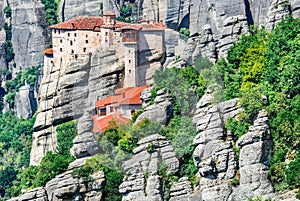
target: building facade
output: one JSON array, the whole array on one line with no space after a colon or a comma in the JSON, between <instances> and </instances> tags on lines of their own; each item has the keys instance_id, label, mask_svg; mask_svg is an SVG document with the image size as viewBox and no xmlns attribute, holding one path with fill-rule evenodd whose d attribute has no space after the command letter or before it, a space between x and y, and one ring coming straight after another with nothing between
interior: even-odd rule
<instances>
[{"instance_id":1,"label":"building facade","mask_svg":"<svg viewBox=\"0 0 300 201\"><path fill-rule=\"evenodd\" d=\"M107 48L115 50L117 55L120 59L124 60L125 66L123 86L124 88L129 87L141 86L146 84L145 76L141 76L141 72L140 67L145 59L140 57L140 52L153 50L165 52L164 31L166 27L162 23L158 23L153 21L145 20L138 24L133 24L117 21L114 12L109 12L100 17L79 17L51 26L52 32L52 42L53 46L52 50L48 49L45 53L45 68L56 70L65 68L73 62L81 58L85 58L94 53L97 48ZM52 51L52 55L48 54Z\"/></svg>"}]
</instances>

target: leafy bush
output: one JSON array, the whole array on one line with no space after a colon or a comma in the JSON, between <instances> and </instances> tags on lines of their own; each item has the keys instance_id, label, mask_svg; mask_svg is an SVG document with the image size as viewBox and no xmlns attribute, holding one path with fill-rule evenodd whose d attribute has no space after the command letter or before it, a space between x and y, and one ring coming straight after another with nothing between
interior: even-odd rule
<instances>
[{"instance_id":1,"label":"leafy bush","mask_svg":"<svg viewBox=\"0 0 300 201\"><path fill-rule=\"evenodd\" d=\"M180 35L182 39L186 40L190 37L190 33L189 29L185 28L181 28L179 31Z\"/></svg>"},{"instance_id":2,"label":"leafy bush","mask_svg":"<svg viewBox=\"0 0 300 201\"><path fill-rule=\"evenodd\" d=\"M120 16L116 17L117 20L130 23L131 21L132 8L131 5L128 5L125 4L121 5L119 12L120 10Z\"/></svg>"},{"instance_id":3,"label":"leafy bush","mask_svg":"<svg viewBox=\"0 0 300 201\"><path fill-rule=\"evenodd\" d=\"M157 85L170 91L173 97L173 107L177 115L188 115L195 106L199 98L203 95L206 88L202 78L197 70L190 66L186 66L188 67L182 69L176 68L166 69L162 71L156 71L153 77L154 80Z\"/></svg>"},{"instance_id":4,"label":"leafy bush","mask_svg":"<svg viewBox=\"0 0 300 201\"><path fill-rule=\"evenodd\" d=\"M29 163L30 152L31 146L31 138L33 131L34 118L26 120L22 119L16 117L13 112L8 112L4 114L0 114L0 151L1 161L0 172L0 193L1 197L8 198L10 194L9 189L13 184L13 182L16 178L19 171L24 168L28 167Z\"/></svg>"},{"instance_id":5,"label":"leafy bush","mask_svg":"<svg viewBox=\"0 0 300 201\"><path fill-rule=\"evenodd\" d=\"M251 27L250 34L246 36L242 36L241 41L235 44L228 52L227 62L223 60L218 61L216 66L219 70L225 89L226 99L239 97L241 106L245 108L245 112L241 114L238 120L229 119L226 125L227 129L233 131L236 136L240 136L246 132L248 127L255 119L259 110L263 108L267 110L269 115L269 124L274 144L270 170L271 174L270 177L276 189L281 189L289 187L294 188L299 185L296 178L298 177L300 170L297 168L298 158L291 162L290 166L286 169L287 165L285 159L291 154L292 150L298 150L300 145L300 119L299 115L300 111L299 107L300 101L300 75L299 71L300 51L299 41L300 35L300 19L294 19L289 16L284 19L272 32L268 33L263 29L259 29L255 27Z\"/></svg>"},{"instance_id":6,"label":"leafy bush","mask_svg":"<svg viewBox=\"0 0 300 201\"><path fill-rule=\"evenodd\" d=\"M11 6L6 6L4 9L4 13L6 17L7 18L11 18L12 10L10 7Z\"/></svg>"},{"instance_id":7,"label":"leafy bush","mask_svg":"<svg viewBox=\"0 0 300 201\"><path fill-rule=\"evenodd\" d=\"M77 134L77 123L73 121L69 121L71 122L68 122L58 125L56 129L57 134L57 138L58 146L57 151L58 155L70 156L70 150L73 145L73 140Z\"/></svg>"},{"instance_id":8,"label":"leafy bush","mask_svg":"<svg viewBox=\"0 0 300 201\"><path fill-rule=\"evenodd\" d=\"M71 162L74 161L74 157L71 156L69 151L72 145L72 142L77 132L76 129L76 122L71 121L63 124L59 125L57 129L57 134L58 152L56 153L51 152L47 152L46 156L42 159L39 166L31 166L19 172L17 176L17 180L13 181L13 186L9 190L10 196L18 196L21 192L22 189L29 190L34 188L43 186L49 181L57 175L63 173Z\"/></svg>"},{"instance_id":9,"label":"leafy bush","mask_svg":"<svg viewBox=\"0 0 300 201\"><path fill-rule=\"evenodd\" d=\"M46 22L50 25L57 24L59 22L58 13L57 15L58 6L55 0L42 0L42 4L43 3L45 7L46 19L45 17Z\"/></svg>"},{"instance_id":10,"label":"leafy bush","mask_svg":"<svg viewBox=\"0 0 300 201\"><path fill-rule=\"evenodd\" d=\"M113 161L110 157L110 156L106 154L103 154L99 155L99 154L92 157L93 158L87 160L85 164L81 167L74 169L72 173L72 176L76 178L82 178L86 181L90 181L90 175L99 171L104 171L105 175L106 182L103 191L103 196L105 201L117 201L122 200L122 196L119 192L118 190L123 180L123 173L121 169L117 166L114 165Z\"/></svg>"}]
</instances>

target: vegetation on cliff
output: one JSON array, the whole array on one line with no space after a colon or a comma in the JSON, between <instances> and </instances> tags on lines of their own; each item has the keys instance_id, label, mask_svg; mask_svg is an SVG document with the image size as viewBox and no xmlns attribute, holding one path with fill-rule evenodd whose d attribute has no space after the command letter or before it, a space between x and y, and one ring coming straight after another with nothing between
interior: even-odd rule
<instances>
[{"instance_id":1,"label":"vegetation on cliff","mask_svg":"<svg viewBox=\"0 0 300 201\"><path fill-rule=\"evenodd\" d=\"M1 158L0 171L0 197L7 197L7 191L13 184L13 182L16 178L18 173L20 172L29 165L30 157L31 143L33 130L33 126L35 118L27 120L21 119L16 117L12 111L5 113L0 115L0 154Z\"/></svg>"},{"instance_id":2,"label":"vegetation on cliff","mask_svg":"<svg viewBox=\"0 0 300 201\"><path fill-rule=\"evenodd\" d=\"M56 0L42 0L43 5L44 3L45 9L46 17L45 19L48 24L51 25L57 24L59 21L58 15L57 12L58 8L58 4L57 4Z\"/></svg>"},{"instance_id":3,"label":"vegetation on cliff","mask_svg":"<svg viewBox=\"0 0 300 201\"><path fill-rule=\"evenodd\" d=\"M300 186L299 180L300 172L300 154L299 150L300 142L300 94L300 25L300 19L294 19L291 17L287 17L272 31L268 33L263 29L252 28L249 35L242 37L241 41L235 44L228 53L228 62L220 59L215 67L221 72L221 76L224 86L225 94L227 99L239 97L241 105L245 108L245 112L241 113L239 121L232 119L228 121L227 129L233 131L237 138L248 131L248 126L252 123L259 110L263 108L267 110L269 114L269 124L274 143L273 150L273 155L270 168L271 172L270 177L277 190L283 190L289 188L296 188Z\"/></svg>"},{"instance_id":4,"label":"vegetation on cliff","mask_svg":"<svg viewBox=\"0 0 300 201\"><path fill-rule=\"evenodd\" d=\"M43 186L49 181L57 175L64 172L67 168L70 162L74 161L74 157L71 156L69 151L72 146L72 141L75 137L77 133L76 122L72 121L70 122L64 123L58 126L56 130L57 134L58 149L56 153L51 152L47 152L46 156L42 160L39 166L31 166L25 169L19 171L16 177L16 181L13 181L13 186L8 189L9 196L13 197L17 196L21 194L22 190L29 190L34 188ZM28 160L29 163L29 157Z\"/></svg>"}]
</instances>

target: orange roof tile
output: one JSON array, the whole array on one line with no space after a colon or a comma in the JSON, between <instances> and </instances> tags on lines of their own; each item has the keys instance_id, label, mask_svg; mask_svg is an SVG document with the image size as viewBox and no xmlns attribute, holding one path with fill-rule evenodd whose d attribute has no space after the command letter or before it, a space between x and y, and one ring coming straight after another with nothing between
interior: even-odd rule
<instances>
[{"instance_id":1,"label":"orange roof tile","mask_svg":"<svg viewBox=\"0 0 300 201\"><path fill-rule=\"evenodd\" d=\"M47 48L49 49L45 49L44 52L44 53L49 55L53 55L53 48Z\"/></svg>"},{"instance_id":2,"label":"orange roof tile","mask_svg":"<svg viewBox=\"0 0 300 201\"><path fill-rule=\"evenodd\" d=\"M125 117L119 113L114 113L112 114L111 114L99 119L97 115L93 116L94 122L93 132L95 133L99 132L103 132L107 129L109 128L109 123L111 120L115 120L118 127L121 124L126 124L130 122L130 119L129 119Z\"/></svg>"},{"instance_id":3,"label":"orange roof tile","mask_svg":"<svg viewBox=\"0 0 300 201\"><path fill-rule=\"evenodd\" d=\"M142 103L142 101L140 99L141 92L145 89L149 87L150 86L144 85L146 86L137 87L133 87L116 89L115 92L116 95L105 98L101 100L96 101L96 108L100 108L105 106L113 104L128 105L141 105Z\"/></svg>"},{"instance_id":4,"label":"orange roof tile","mask_svg":"<svg viewBox=\"0 0 300 201\"><path fill-rule=\"evenodd\" d=\"M78 17L61 23L51 26L50 27L50 28L55 29L60 29L77 30L92 30L96 27L100 27L103 25L103 21L102 17L89 17L86 16L82 17Z\"/></svg>"},{"instance_id":5,"label":"orange roof tile","mask_svg":"<svg viewBox=\"0 0 300 201\"><path fill-rule=\"evenodd\" d=\"M164 25L161 23L153 22L155 23L149 24L129 24L125 25L119 29L123 30L130 29L139 30L139 29L148 31L149 30L164 30L168 27L165 25Z\"/></svg>"}]
</instances>

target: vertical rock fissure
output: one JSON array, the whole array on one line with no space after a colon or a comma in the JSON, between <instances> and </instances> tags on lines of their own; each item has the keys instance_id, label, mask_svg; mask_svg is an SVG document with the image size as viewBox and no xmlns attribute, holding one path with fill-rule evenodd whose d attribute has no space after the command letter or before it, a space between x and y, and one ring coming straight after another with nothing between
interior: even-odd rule
<instances>
[{"instance_id":1,"label":"vertical rock fissure","mask_svg":"<svg viewBox=\"0 0 300 201\"><path fill-rule=\"evenodd\" d=\"M249 0L244 0L245 7L245 11L248 25L249 26L254 24L254 22L251 9L250 6Z\"/></svg>"}]
</instances>

